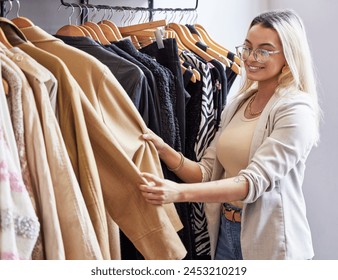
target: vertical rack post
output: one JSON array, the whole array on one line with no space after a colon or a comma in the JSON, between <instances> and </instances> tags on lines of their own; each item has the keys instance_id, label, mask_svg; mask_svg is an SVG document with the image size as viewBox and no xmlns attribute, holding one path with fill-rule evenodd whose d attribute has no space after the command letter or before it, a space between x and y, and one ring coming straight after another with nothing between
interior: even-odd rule
<instances>
[{"instance_id":1,"label":"vertical rack post","mask_svg":"<svg viewBox=\"0 0 338 280\"><path fill-rule=\"evenodd\" d=\"M154 4L154 0L148 0L148 4L149 16L149 22L153 20L153 14Z\"/></svg>"},{"instance_id":2,"label":"vertical rack post","mask_svg":"<svg viewBox=\"0 0 338 280\"><path fill-rule=\"evenodd\" d=\"M4 17L6 11L5 10L5 2L4 4L5 0L2 0L0 3L1 4L0 7L0 16L3 17Z\"/></svg>"}]
</instances>

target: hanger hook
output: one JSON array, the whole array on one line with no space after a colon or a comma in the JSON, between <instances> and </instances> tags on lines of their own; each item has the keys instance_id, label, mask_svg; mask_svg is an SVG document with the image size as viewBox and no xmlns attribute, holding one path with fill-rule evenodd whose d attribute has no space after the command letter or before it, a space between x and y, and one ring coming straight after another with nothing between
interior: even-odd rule
<instances>
[{"instance_id":1,"label":"hanger hook","mask_svg":"<svg viewBox=\"0 0 338 280\"><path fill-rule=\"evenodd\" d=\"M109 10L110 10L108 18L108 20L111 20L114 14L114 10L113 7L110 7Z\"/></svg>"},{"instance_id":2,"label":"hanger hook","mask_svg":"<svg viewBox=\"0 0 338 280\"><path fill-rule=\"evenodd\" d=\"M78 25L78 19L81 17L83 9L81 5L79 4L75 4L78 8L79 6L80 11L78 16L76 17L75 21L75 25Z\"/></svg>"},{"instance_id":3,"label":"hanger hook","mask_svg":"<svg viewBox=\"0 0 338 280\"><path fill-rule=\"evenodd\" d=\"M126 15L125 10L125 9L121 7L121 11L123 12L123 15L121 19L121 25L124 26L123 23L125 21L123 21Z\"/></svg>"},{"instance_id":4,"label":"hanger hook","mask_svg":"<svg viewBox=\"0 0 338 280\"><path fill-rule=\"evenodd\" d=\"M70 7L72 7L72 12L69 17L68 19L69 23L70 26L71 24L71 18L75 11L75 9L73 5L71 4L68 5L64 8L67 9ZM58 12L59 12L62 6L65 6L61 3L57 11Z\"/></svg>"},{"instance_id":5,"label":"hanger hook","mask_svg":"<svg viewBox=\"0 0 338 280\"><path fill-rule=\"evenodd\" d=\"M93 20L96 16L98 11L97 6L96 8L93 4L91 7L93 12L93 14L90 20L90 22L93 22Z\"/></svg>"},{"instance_id":6,"label":"hanger hook","mask_svg":"<svg viewBox=\"0 0 338 280\"><path fill-rule=\"evenodd\" d=\"M197 22L198 17L198 13L196 9L195 11L195 15L193 23L196 24Z\"/></svg>"},{"instance_id":7,"label":"hanger hook","mask_svg":"<svg viewBox=\"0 0 338 280\"><path fill-rule=\"evenodd\" d=\"M130 18L131 12L132 11L128 10L126 11L130 13L128 14L130 15L126 16L126 18L123 23L122 26L126 26L126 24L128 20L129 16Z\"/></svg>"},{"instance_id":8,"label":"hanger hook","mask_svg":"<svg viewBox=\"0 0 338 280\"><path fill-rule=\"evenodd\" d=\"M11 0L10 0L6 2L9 2L9 8L7 12L6 12L4 16L7 17L7 16L11 11L13 7L13 4Z\"/></svg>"},{"instance_id":9,"label":"hanger hook","mask_svg":"<svg viewBox=\"0 0 338 280\"><path fill-rule=\"evenodd\" d=\"M104 12L102 18L101 17L101 22L103 22L104 18L105 20L106 14L106 10L108 10L104 8Z\"/></svg>"},{"instance_id":10,"label":"hanger hook","mask_svg":"<svg viewBox=\"0 0 338 280\"><path fill-rule=\"evenodd\" d=\"M21 7L20 0L16 0L17 6L16 17L19 17L19 12Z\"/></svg>"}]
</instances>

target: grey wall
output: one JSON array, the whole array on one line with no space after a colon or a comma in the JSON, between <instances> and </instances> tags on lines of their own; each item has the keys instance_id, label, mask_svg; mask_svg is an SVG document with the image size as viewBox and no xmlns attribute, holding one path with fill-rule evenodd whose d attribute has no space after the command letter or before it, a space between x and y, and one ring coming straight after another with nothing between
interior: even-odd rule
<instances>
[{"instance_id":1,"label":"grey wall","mask_svg":"<svg viewBox=\"0 0 338 280\"><path fill-rule=\"evenodd\" d=\"M313 240L316 254L315 259L338 259L338 243L335 239L338 235L338 212L335 208L338 204L338 197L337 178L334 174L338 174L337 160L338 156L338 112L337 108L338 98L335 81L338 74L335 67L338 63L336 27L338 26L338 19L336 15L338 8L338 1L334 0L243 0L239 1L209 0L199 0L198 17L198 22L204 26L215 40L231 50L243 41L249 23L254 16L267 9L282 8L292 8L302 17L305 23L318 75L320 97L324 114L324 119L321 130L322 139L320 145L313 150L308 161L304 189L307 202L308 216L313 235ZM62 26L68 23L68 18L71 13L71 9L59 8L60 2L56 0L20 0L21 6L20 15L30 18L34 23L50 33L54 33ZM174 0L169 1L161 0L155 0L156 6L161 7L176 7L194 7L195 0L184 1ZM115 1L101 0L95 0L91 3L132 6L146 6L148 1L142 0ZM124 20L122 13L115 13L113 19L118 25ZM6 17L11 18L16 16L16 8L15 1L13 11ZM233 86L232 91L235 92L238 87L238 83ZM72 16L73 24L76 17ZM96 17L99 21L101 15Z\"/></svg>"}]
</instances>

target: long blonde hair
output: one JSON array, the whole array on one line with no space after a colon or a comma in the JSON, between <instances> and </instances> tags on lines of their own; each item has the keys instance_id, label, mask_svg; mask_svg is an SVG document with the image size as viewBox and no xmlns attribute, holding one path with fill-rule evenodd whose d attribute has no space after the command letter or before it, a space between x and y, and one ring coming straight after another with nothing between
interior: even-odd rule
<instances>
[{"instance_id":1,"label":"long blonde hair","mask_svg":"<svg viewBox=\"0 0 338 280\"><path fill-rule=\"evenodd\" d=\"M281 41L285 58L287 63L286 71L282 71L279 77L279 83L276 90L292 87L308 94L312 97L317 121L316 143L319 139L319 124L321 117L321 112L318 99L314 69L310 50L304 25L300 17L293 10L276 10L263 13L253 19L248 30L255 25L259 24L264 27L273 29L277 32ZM239 93L243 93L249 90L257 88L257 82L247 79L245 76Z\"/></svg>"}]
</instances>

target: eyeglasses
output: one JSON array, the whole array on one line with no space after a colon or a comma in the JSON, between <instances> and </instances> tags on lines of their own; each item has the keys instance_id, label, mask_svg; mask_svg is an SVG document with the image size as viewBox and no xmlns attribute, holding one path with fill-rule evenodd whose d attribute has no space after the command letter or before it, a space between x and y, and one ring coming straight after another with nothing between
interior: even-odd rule
<instances>
[{"instance_id":1,"label":"eyeglasses","mask_svg":"<svg viewBox=\"0 0 338 280\"><path fill-rule=\"evenodd\" d=\"M260 63L264 63L269 59L270 55L276 54L280 53L280 50L271 51L259 48L254 50L244 45L240 45L242 46L237 46L236 49L237 54L243 61L247 60L251 53L252 51L255 60Z\"/></svg>"}]
</instances>

